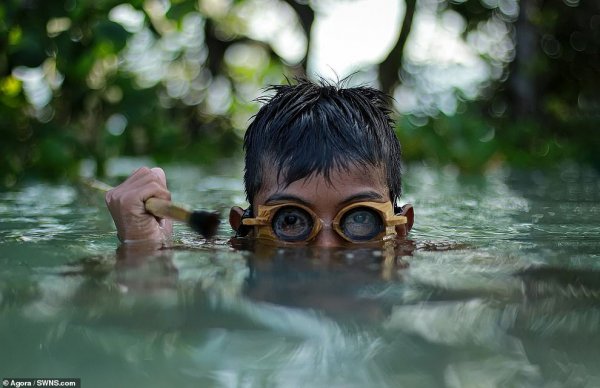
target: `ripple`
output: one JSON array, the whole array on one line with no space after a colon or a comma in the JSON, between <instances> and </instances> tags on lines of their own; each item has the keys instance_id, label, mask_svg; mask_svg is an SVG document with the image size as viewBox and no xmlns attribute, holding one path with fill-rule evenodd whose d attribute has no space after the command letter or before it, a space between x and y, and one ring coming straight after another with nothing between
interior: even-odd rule
<instances>
[{"instance_id":1,"label":"ripple","mask_svg":"<svg viewBox=\"0 0 600 388\"><path fill-rule=\"evenodd\" d=\"M595 382L599 347L598 284L581 285L571 278L557 282L546 276L526 280L521 274L527 268L555 267L560 274L570 270L592 273L600 270L600 196L597 176L586 171L562 173L495 171L480 177L465 177L453 171L411 166L406 175L406 199L415 204L415 226L400 259L380 249L312 250L293 249L233 250L228 239L233 233L225 221L214 240L204 240L183 225L175 225L175 247L131 257L121 256L112 221L100 200L94 206L69 185L32 184L12 192L0 192L0 342L13 352L2 360L4 369L15 370L29 364L33 375L43 375L43 364L69 371L85 355L90 364L110 366L117 377L133 386L189 385L266 386L467 386L471 384L521 386L561 385L570 379ZM212 173L192 167L167 169L171 191L184 202L222 211L225 220L228 207L244 200L241 173L228 171L225 163ZM81 369L81 378L99 387L107 377L101 370Z\"/></svg>"}]
</instances>

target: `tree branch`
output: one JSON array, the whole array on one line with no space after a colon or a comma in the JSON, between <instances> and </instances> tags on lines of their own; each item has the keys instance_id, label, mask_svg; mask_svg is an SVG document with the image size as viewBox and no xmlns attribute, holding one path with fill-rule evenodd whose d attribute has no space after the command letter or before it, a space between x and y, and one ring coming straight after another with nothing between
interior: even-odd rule
<instances>
[{"instance_id":1,"label":"tree branch","mask_svg":"<svg viewBox=\"0 0 600 388\"><path fill-rule=\"evenodd\" d=\"M307 39L307 43L306 52L300 64L302 73L305 75L306 71L308 57L311 45L311 34L312 26L314 22L315 16L314 10L307 4L302 4L294 0L282 0L291 6L299 18L301 25Z\"/></svg>"},{"instance_id":2,"label":"tree branch","mask_svg":"<svg viewBox=\"0 0 600 388\"><path fill-rule=\"evenodd\" d=\"M401 67L402 63L404 48L411 30L416 6L416 0L405 0L406 8L402 26L396 43L386 58L380 63L378 68L380 84L383 91L391 95L396 87L400 84L399 71Z\"/></svg>"}]
</instances>

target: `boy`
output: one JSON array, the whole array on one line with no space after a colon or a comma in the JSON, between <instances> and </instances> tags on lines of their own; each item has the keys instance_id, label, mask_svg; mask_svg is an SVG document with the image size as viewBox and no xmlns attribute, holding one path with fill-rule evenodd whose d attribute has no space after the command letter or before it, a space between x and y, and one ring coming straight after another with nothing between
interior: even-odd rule
<instances>
[{"instance_id":1,"label":"boy","mask_svg":"<svg viewBox=\"0 0 600 388\"><path fill-rule=\"evenodd\" d=\"M312 244L325 247L337 246L349 243L376 243L398 236L406 236L413 224L414 214L411 204L397 209L395 205L401 194L401 174L400 145L394 133L386 95L369 87L345 88L324 83L318 84L300 79L296 85L272 86L273 97L262 99L263 105L248 128L244 139L245 159L245 190L250 207L245 210L235 206L231 209L229 221L239 237L247 235L281 244ZM155 218L144 210L144 201L152 197L170 200L165 174L161 168L140 168L123 183L106 194L106 202L117 227L119 239L124 243L139 241L162 242L171 238L172 228L169 220Z\"/></svg>"}]
</instances>

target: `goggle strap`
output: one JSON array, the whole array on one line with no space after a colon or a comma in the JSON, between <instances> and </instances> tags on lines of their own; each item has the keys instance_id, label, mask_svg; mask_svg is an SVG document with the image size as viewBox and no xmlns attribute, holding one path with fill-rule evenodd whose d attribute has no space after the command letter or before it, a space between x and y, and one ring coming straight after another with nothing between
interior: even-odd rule
<instances>
[{"instance_id":1,"label":"goggle strap","mask_svg":"<svg viewBox=\"0 0 600 388\"><path fill-rule=\"evenodd\" d=\"M393 226L405 224L407 223L407 217L403 216L398 216L396 215L391 217L386 220L386 224L389 226Z\"/></svg>"},{"instance_id":2,"label":"goggle strap","mask_svg":"<svg viewBox=\"0 0 600 388\"><path fill-rule=\"evenodd\" d=\"M255 218L251 218L243 219L242 222L243 225L254 226L268 225L270 219L261 217L257 217Z\"/></svg>"}]
</instances>

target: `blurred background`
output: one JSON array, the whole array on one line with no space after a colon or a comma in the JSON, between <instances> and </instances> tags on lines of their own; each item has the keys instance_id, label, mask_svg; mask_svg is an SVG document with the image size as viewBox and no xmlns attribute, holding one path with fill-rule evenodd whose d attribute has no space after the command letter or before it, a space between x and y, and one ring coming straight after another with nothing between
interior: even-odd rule
<instances>
[{"instance_id":1,"label":"blurred background","mask_svg":"<svg viewBox=\"0 0 600 388\"><path fill-rule=\"evenodd\" d=\"M27 179L77 178L84 169L102 177L108 161L119 156L148 156L156 163L183 162L205 164L241 155L244 130L260 105L254 101L268 85L281 83L296 76L334 80L346 78L349 85L367 84L381 89L394 96L398 131L406 161L423 161L431 166L450 165L466 173L478 173L498 165L539 168L567 161L600 167L600 2L595 0L253 0L62 0L3 0L0 7L0 187L10 188Z\"/></svg>"}]
</instances>

